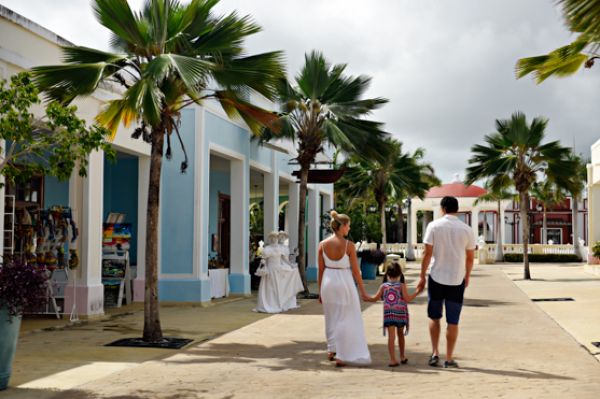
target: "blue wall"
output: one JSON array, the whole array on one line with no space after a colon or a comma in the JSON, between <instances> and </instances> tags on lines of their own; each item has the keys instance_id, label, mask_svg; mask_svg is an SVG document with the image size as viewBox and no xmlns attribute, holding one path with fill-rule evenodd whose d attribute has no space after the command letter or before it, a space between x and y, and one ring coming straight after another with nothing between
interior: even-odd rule
<instances>
[{"instance_id":1,"label":"blue wall","mask_svg":"<svg viewBox=\"0 0 600 399\"><path fill-rule=\"evenodd\" d=\"M219 225L218 227L219 200L219 193L230 195L230 175L228 172L220 171L212 171L211 169L209 184L210 188L209 209L209 256L217 255L217 251L212 251L212 234L218 234Z\"/></svg>"},{"instance_id":2,"label":"blue wall","mask_svg":"<svg viewBox=\"0 0 600 399\"><path fill-rule=\"evenodd\" d=\"M130 254L131 264L137 264L138 209L138 172L139 166L137 157L126 155L127 154L118 153L116 162L111 162L105 159L104 164L104 189L103 220L105 221L109 213L113 212L125 214L125 223L130 223L132 230L132 239L130 243Z\"/></svg>"},{"instance_id":3,"label":"blue wall","mask_svg":"<svg viewBox=\"0 0 600 399\"><path fill-rule=\"evenodd\" d=\"M193 274L194 208L194 196L195 176L194 172L195 158L195 123L194 112L191 108L182 112L181 125L179 129L188 154L188 169L183 175L180 170L180 164L185 159L175 136L172 141L172 157L170 161L163 158L161 193L161 224L160 228L161 240L161 272L171 274ZM170 299L169 295L163 298Z\"/></svg>"},{"instance_id":4,"label":"blue wall","mask_svg":"<svg viewBox=\"0 0 600 399\"><path fill-rule=\"evenodd\" d=\"M69 205L69 181L61 181L56 178L52 176L44 176L44 203L43 205L46 209L54 205L58 205L65 206Z\"/></svg>"}]
</instances>

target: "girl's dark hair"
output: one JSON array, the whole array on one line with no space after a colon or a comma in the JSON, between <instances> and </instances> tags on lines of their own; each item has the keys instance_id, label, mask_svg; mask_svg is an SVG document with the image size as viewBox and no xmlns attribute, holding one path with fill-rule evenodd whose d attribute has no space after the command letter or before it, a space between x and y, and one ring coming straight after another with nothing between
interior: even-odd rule
<instances>
[{"instance_id":1,"label":"girl's dark hair","mask_svg":"<svg viewBox=\"0 0 600 399\"><path fill-rule=\"evenodd\" d=\"M402 273L400 264L397 262L393 262L387 267L386 272L386 276L389 278L395 278L400 277Z\"/></svg>"}]
</instances>

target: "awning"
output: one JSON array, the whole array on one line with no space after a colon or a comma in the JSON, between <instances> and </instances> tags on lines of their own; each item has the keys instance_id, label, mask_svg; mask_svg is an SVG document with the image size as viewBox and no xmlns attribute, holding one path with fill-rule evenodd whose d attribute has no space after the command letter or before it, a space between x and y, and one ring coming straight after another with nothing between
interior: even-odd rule
<instances>
[{"instance_id":1,"label":"awning","mask_svg":"<svg viewBox=\"0 0 600 399\"><path fill-rule=\"evenodd\" d=\"M335 183L337 181L341 178L345 171L345 169L310 169L308 173L308 183L327 184ZM292 175L299 178L300 174L300 170L292 171Z\"/></svg>"}]
</instances>

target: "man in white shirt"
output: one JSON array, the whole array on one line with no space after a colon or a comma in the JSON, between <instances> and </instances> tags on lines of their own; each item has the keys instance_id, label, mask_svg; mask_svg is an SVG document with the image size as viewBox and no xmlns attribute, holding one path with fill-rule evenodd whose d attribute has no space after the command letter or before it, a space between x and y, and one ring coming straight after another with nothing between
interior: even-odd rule
<instances>
[{"instance_id":1,"label":"man in white shirt","mask_svg":"<svg viewBox=\"0 0 600 399\"><path fill-rule=\"evenodd\" d=\"M440 323L443 309L445 306L447 326L446 334L447 346L445 368L455 368L459 365L453 360L453 353L458 335L458 325L464 297L464 290L468 286L473 264L475 245L475 237L470 227L455 216L458 211L458 200L453 197L443 197L440 203L443 217L431 222L427 227L424 239L425 251L421 266L420 282L416 288L421 289L425 287L427 270L431 261L431 269L428 280L428 316L430 320L429 327L432 346L432 354L428 364L432 366L437 366L439 362L439 352L438 347L441 327Z\"/></svg>"}]
</instances>

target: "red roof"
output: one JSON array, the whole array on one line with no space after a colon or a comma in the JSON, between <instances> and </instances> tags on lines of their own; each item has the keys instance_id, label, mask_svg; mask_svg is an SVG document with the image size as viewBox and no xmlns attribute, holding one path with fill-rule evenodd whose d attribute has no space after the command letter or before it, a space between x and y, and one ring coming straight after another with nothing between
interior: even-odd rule
<instances>
[{"instance_id":1,"label":"red roof","mask_svg":"<svg viewBox=\"0 0 600 399\"><path fill-rule=\"evenodd\" d=\"M477 198L487 193L485 189L475 185L467 186L460 182L454 182L435 187L429 190L426 196L428 198L441 198L445 196L462 197L468 197Z\"/></svg>"}]
</instances>

